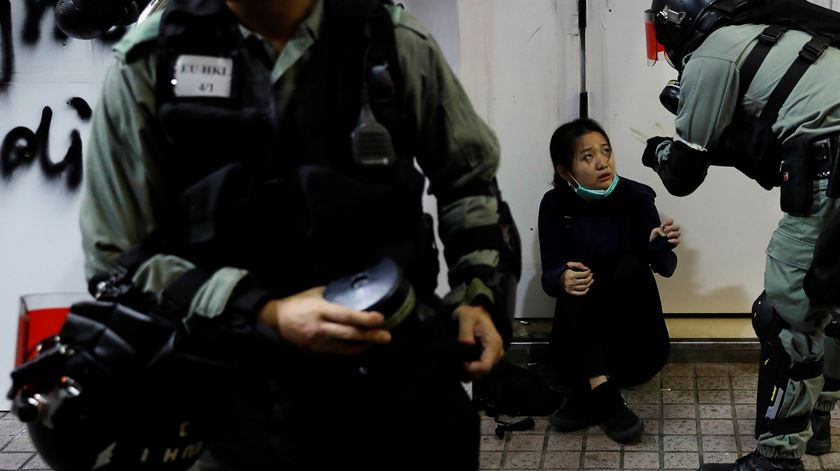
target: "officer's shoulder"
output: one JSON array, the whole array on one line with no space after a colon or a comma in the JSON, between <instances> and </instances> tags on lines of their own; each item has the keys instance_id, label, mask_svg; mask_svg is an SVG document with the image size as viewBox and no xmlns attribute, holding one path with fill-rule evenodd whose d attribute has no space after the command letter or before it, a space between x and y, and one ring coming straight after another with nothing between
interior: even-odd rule
<instances>
[{"instance_id":1,"label":"officer's shoulder","mask_svg":"<svg viewBox=\"0 0 840 471\"><path fill-rule=\"evenodd\" d=\"M418 18L408 11L401 5L386 5L386 7L391 14L392 19L397 34L407 33L408 37L412 37L423 41L428 40L431 35L427 29Z\"/></svg>"},{"instance_id":2,"label":"officer's shoulder","mask_svg":"<svg viewBox=\"0 0 840 471\"><path fill-rule=\"evenodd\" d=\"M131 29L114 47L114 51L117 56L128 62L139 56L144 52L152 48L158 35L162 15L163 11L159 11L151 15Z\"/></svg>"}]
</instances>

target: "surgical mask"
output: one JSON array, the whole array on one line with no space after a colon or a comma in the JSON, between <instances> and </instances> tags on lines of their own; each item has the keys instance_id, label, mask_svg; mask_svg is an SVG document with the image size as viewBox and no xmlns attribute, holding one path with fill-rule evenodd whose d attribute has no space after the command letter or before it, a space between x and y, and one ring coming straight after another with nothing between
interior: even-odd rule
<instances>
[{"instance_id":1,"label":"surgical mask","mask_svg":"<svg viewBox=\"0 0 840 471\"><path fill-rule=\"evenodd\" d=\"M571 177L574 182L573 188L575 193L584 199L589 200L600 200L609 196L615 188L619 180L619 176L615 175L611 184L607 189L594 189L588 188L582 185L573 177Z\"/></svg>"}]
</instances>

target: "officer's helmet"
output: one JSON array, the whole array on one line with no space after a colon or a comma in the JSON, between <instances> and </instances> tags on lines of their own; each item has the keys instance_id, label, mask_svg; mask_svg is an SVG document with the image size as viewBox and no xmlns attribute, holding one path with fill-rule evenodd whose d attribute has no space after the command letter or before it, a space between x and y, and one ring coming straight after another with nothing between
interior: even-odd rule
<instances>
[{"instance_id":1,"label":"officer's helmet","mask_svg":"<svg viewBox=\"0 0 840 471\"><path fill-rule=\"evenodd\" d=\"M719 11L709 8L720 0L653 0L650 9L646 11L647 26L655 29L655 39L648 35L648 60L656 60L655 53L651 58L651 51L664 50L672 66L678 70L682 67L683 58L699 46L708 34L721 24L722 16ZM650 44L653 39L659 44Z\"/></svg>"},{"instance_id":2,"label":"officer's helmet","mask_svg":"<svg viewBox=\"0 0 840 471\"><path fill-rule=\"evenodd\" d=\"M212 389L204 382L214 377L188 357L167 351L174 331L149 316L119 305L92 302L73 305L60 335L42 342L36 356L12 372L13 386L8 398L13 400L12 410L27 426L32 442L44 461L55 471L184 471L194 464L204 447L208 406L206 399Z\"/></svg>"}]
</instances>

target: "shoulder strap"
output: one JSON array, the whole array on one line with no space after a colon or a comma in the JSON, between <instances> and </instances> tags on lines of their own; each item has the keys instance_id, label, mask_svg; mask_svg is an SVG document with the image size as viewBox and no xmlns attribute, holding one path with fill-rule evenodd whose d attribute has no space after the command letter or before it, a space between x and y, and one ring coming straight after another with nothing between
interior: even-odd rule
<instances>
[{"instance_id":1,"label":"shoulder strap","mask_svg":"<svg viewBox=\"0 0 840 471\"><path fill-rule=\"evenodd\" d=\"M797 58L787 71L776 87L773 91L759 118L766 123L774 123L778 116L778 112L798 82L807 70L821 55L831 42L830 38L820 35L816 35L807 43L801 49Z\"/></svg>"},{"instance_id":2,"label":"shoulder strap","mask_svg":"<svg viewBox=\"0 0 840 471\"><path fill-rule=\"evenodd\" d=\"M831 37L816 35L801 49L797 58L773 90L759 118L764 123L771 124L775 122L778 117L779 110L806 71L821 55L831 43ZM769 26L762 31L758 37L758 41L740 69L739 90L739 99L737 103L741 103L748 89L758 70L772 48L789 28L785 25L774 24Z\"/></svg>"}]
</instances>

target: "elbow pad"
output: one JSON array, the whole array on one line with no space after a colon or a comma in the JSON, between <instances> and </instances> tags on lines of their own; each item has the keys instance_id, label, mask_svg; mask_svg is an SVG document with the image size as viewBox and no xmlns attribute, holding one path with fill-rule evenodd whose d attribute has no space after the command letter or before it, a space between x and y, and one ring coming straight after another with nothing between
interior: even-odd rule
<instances>
[{"instance_id":1,"label":"elbow pad","mask_svg":"<svg viewBox=\"0 0 840 471\"><path fill-rule=\"evenodd\" d=\"M660 160L658 174L669 193L676 196L685 196L691 193L700 186L705 179L711 161L711 157L708 152L697 150L680 141L674 141L670 147L668 157Z\"/></svg>"}]
</instances>

